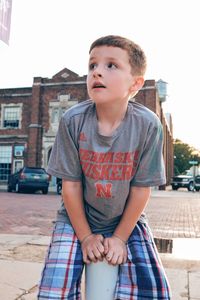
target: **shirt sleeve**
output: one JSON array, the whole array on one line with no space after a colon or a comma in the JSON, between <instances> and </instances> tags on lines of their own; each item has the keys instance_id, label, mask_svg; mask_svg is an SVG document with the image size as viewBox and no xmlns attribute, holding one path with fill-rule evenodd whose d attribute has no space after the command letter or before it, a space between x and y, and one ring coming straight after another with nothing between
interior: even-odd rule
<instances>
[{"instance_id":1,"label":"shirt sleeve","mask_svg":"<svg viewBox=\"0 0 200 300\"><path fill-rule=\"evenodd\" d=\"M162 124L158 120L155 127L154 125L153 129L150 129L142 152L136 173L131 182L131 186L157 186L162 185L166 183L165 169L163 155L162 151L163 149L163 131Z\"/></svg>"},{"instance_id":2,"label":"shirt sleeve","mask_svg":"<svg viewBox=\"0 0 200 300\"><path fill-rule=\"evenodd\" d=\"M80 181L82 178L82 170L80 164L79 154L77 146L73 139L73 135L70 131L69 125L64 118L61 118L55 140L50 157L48 164L47 171L50 174L59 178L60 178L72 181Z\"/></svg>"}]
</instances>

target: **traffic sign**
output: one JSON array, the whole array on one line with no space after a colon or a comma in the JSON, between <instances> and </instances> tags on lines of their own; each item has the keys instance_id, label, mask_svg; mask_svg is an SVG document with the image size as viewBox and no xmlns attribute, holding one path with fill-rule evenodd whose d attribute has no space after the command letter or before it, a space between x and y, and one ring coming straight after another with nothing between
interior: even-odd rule
<instances>
[{"instance_id":1,"label":"traffic sign","mask_svg":"<svg viewBox=\"0 0 200 300\"><path fill-rule=\"evenodd\" d=\"M198 161L189 161L189 164L196 165L198 164Z\"/></svg>"}]
</instances>

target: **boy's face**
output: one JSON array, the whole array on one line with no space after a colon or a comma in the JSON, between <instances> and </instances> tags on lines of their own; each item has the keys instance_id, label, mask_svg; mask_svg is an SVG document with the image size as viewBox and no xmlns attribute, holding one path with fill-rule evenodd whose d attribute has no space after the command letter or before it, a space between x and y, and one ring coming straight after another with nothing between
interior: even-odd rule
<instances>
[{"instance_id":1,"label":"boy's face","mask_svg":"<svg viewBox=\"0 0 200 300\"><path fill-rule=\"evenodd\" d=\"M131 73L131 68L128 55L126 51L122 49L117 47L107 46L99 46L92 49L89 60L89 69L87 79L87 83L88 93L90 97L96 104L116 102L119 101L121 103L128 100L130 95L134 90L135 82L137 76L133 76Z\"/></svg>"}]
</instances>

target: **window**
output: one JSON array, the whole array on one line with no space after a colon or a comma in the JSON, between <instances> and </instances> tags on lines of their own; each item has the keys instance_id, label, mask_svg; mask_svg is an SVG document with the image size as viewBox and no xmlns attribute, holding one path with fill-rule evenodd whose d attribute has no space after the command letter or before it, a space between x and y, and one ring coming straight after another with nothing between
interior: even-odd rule
<instances>
[{"instance_id":1,"label":"window","mask_svg":"<svg viewBox=\"0 0 200 300\"><path fill-rule=\"evenodd\" d=\"M19 126L19 114L20 112L19 107L5 107L4 110L3 127L5 128L9 127L10 128L18 128Z\"/></svg>"},{"instance_id":2,"label":"window","mask_svg":"<svg viewBox=\"0 0 200 300\"><path fill-rule=\"evenodd\" d=\"M61 107L52 107L51 112L51 125L50 125L52 130L54 131L52 132L56 132L58 128L59 122L62 116L65 111L65 109Z\"/></svg>"},{"instance_id":3,"label":"window","mask_svg":"<svg viewBox=\"0 0 200 300\"><path fill-rule=\"evenodd\" d=\"M10 175L11 173L11 169L12 151L12 146L0 146L0 180L8 180L9 173Z\"/></svg>"},{"instance_id":4,"label":"window","mask_svg":"<svg viewBox=\"0 0 200 300\"><path fill-rule=\"evenodd\" d=\"M57 132L59 124L61 118L68 108L69 108L79 102L76 100L70 100L70 94L59 94L57 99L52 99L49 103L49 122L50 120L49 128L49 132L54 134ZM64 91L62 92L64 93Z\"/></svg>"},{"instance_id":5,"label":"window","mask_svg":"<svg viewBox=\"0 0 200 300\"><path fill-rule=\"evenodd\" d=\"M58 123L60 119L59 112L59 108L54 108L52 111L52 123Z\"/></svg>"},{"instance_id":6,"label":"window","mask_svg":"<svg viewBox=\"0 0 200 300\"><path fill-rule=\"evenodd\" d=\"M3 122L2 127L5 128L18 128L20 127L20 123L21 107L19 106L4 106L3 109Z\"/></svg>"},{"instance_id":7,"label":"window","mask_svg":"<svg viewBox=\"0 0 200 300\"><path fill-rule=\"evenodd\" d=\"M42 174L46 174L46 171L42 168L27 167L24 169L24 173L29 173L32 174L30 173Z\"/></svg>"}]
</instances>

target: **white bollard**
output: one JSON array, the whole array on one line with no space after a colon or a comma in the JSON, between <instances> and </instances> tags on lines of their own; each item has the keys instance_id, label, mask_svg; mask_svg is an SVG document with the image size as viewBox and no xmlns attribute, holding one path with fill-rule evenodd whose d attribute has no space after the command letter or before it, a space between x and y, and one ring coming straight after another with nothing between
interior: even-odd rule
<instances>
[{"instance_id":1,"label":"white bollard","mask_svg":"<svg viewBox=\"0 0 200 300\"><path fill-rule=\"evenodd\" d=\"M118 276L119 265L113 266L114 265L109 265L105 259L104 261L95 263L87 264L85 268L85 282L86 286L85 290L86 294L86 300L113 300L114 298L115 289Z\"/></svg>"}]
</instances>

